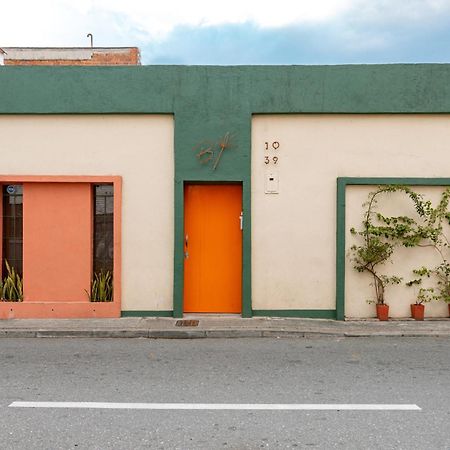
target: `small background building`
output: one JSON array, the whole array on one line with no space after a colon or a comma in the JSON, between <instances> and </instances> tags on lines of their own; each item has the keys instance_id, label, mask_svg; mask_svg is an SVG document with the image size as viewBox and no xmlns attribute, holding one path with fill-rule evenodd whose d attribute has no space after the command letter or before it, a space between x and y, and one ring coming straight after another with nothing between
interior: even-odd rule
<instances>
[{"instance_id":1,"label":"small background building","mask_svg":"<svg viewBox=\"0 0 450 450\"><path fill-rule=\"evenodd\" d=\"M72 48L62 47L47 48L31 47L3 47L3 53L4 65L25 66L51 65L72 66L99 66L122 65L140 65L140 53L138 47L76 47Z\"/></svg>"}]
</instances>

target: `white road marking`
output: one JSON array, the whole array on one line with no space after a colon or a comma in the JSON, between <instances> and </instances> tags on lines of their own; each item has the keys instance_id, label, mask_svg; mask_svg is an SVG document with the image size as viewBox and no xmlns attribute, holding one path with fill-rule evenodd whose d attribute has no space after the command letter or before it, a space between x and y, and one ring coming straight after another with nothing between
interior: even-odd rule
<instances>
[{"instance_id":1,"label":"white road marking","mask_svg":"<svg viewBox=\"0 0 450 450\"><path fill-rule=\"evenodd\" d=\"M239 404L217 403L123 403L101 402L35 402L17 401L10 404L9 407L26 408L79 408L102 409L170 410L274 410L278 411L303 410L327 410L338 411L345 410L368 411L421 411L420 407L414 404Z\"/></svg>"}]
</instances>

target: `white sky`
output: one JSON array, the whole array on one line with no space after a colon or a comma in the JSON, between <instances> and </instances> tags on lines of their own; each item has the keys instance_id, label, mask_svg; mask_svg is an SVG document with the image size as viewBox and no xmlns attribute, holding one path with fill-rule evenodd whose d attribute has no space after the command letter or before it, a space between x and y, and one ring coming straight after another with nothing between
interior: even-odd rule
<instances>
[{"instance_id":1,"label":"white sky","mask_svg":"<svg viewBox=\"0 0 450 450\"><path fill-rule=\"evenodd\" d=\"M149 0L9 0L2 4L0 11L2 19L0 27L0 46L51 46L68 45L79 46L87 45L86 33L92 32L98 45L117 45L117 40L121 41L125 39L128 31L130 43L137 37L161 40L177 25L192 25L197 26L216 25L251 21L262 27L278 27L295 23L316 22L331 20L356 4L360 0L277 0L273 1L255 0L228 0L224 1L204 0L177 1Z\"/></svg>"},{"instance_id":2,"label":"white sky","mask_svg":"<svg viewBox=\"0 0 450 450\"><path fill-rule=\"evenodd\" d=\"M144 63L228 64L241 63L313 63L428 61L448 61L450 57L450 0L189 0L4 0L0 6L0 47L17 46L74 46L90 46L86 33L94 34L94 46L137 46L141 48Z\"/></svg>"}]
</instances>

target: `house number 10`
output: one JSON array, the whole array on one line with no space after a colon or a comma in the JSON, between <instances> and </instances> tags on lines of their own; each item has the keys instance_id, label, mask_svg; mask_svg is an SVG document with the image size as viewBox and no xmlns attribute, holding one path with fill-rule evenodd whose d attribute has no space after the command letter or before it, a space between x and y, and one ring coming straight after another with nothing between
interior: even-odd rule
<instances>
[{"instance_id":1,"label":"house number 10","mask_svg":"<svg viewBox=\"0 0 450 450\"><path fill-rule=\"evenodd\" d=\"M270 144L269 142L265 142L265 150L273 149L276 150L278 149L280 145L278 141L275 141Z\"/></svg>"}]
</instances>

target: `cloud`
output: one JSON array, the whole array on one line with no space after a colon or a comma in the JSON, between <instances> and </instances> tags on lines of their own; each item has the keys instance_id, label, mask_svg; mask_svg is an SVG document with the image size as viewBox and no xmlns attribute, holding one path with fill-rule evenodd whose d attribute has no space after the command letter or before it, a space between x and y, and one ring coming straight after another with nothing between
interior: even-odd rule
<instances>
[{"instance_id":1,"label":"cloud","mask_svg":"<svg viewBox=\"0 0 450 450\"><path fill-rule=\"evenodd\" d=\"M0 46L86 46L90 43L85 34L94 33L94 46L141 46L143 64L316 64L449 61L450 2L446 0L309 0L298 0L293 8L291 0L279 0L269 3L252 0L230 0L220 3L203 0L193 0L189 2L169 1L164 2L132 0L45 0L36 1L16 0L2 6L2 26L0 30Z\"/></svg>"},{"instance_id":2,"label":"cloud","mask_svg":"<svg viewBox=\"0 0 450 450\"><path fill-rule=\"evenodd\" d=\"M70 0L60 0L70 7L76 9L81 13L86 14L96 10L105 10L125 16L139 27L145 29L151 39L163 39L178 26L202 26L206 27L251 22L263 27L278 27L296 23L322 22L327 20L331 20L351 8L357 0L297 0L293 8L292 0L278 0L274 2L262 2L258 0L228 0L224 2L216 2L209 0L176 1L172 0L163 1L121 0L78 0L74 2Z\"/></svg>"},{"instance_id":3,"label":"cloud","mask_svg":"<svg viewBox=\"0 0 450 450\"><path fill-rule=\"evenodd\" d=\"M85 11L79 8L77 2L73 2L77 7L51 0L41 0L38 2L26 3L26 14L22 13L25 8L22 2L15 3L11 1L0 13L3 19L0 29L0 46L22 46L26 47L43 46L66 46L70 47L79 46L89 46L89 40L86 36L87 33L94 33L94 45L103 46L129 46L148 41L149 35L145 32L125 14L121 14L105 9L89 8Z\"/></svg>"},{"instance_id":4,"label":"cloud","mask_svg":"<svg viewBox=\"0 0 450 450\"><path fill-rule=\"evenodd\" d=\"M235 24L211 27L197 27L179 26L164 40L142 46L143 63L150 64L316 64L367 63L422 62L443 62L450 61L450 19L443 17L433 21L397 23L393 26L382 21L361 18L357 21L350 17L345 21L340 21L324 24L310 24L294 25L277 28L263 28L254 23Z\"/></svg>"}]
</instances>

